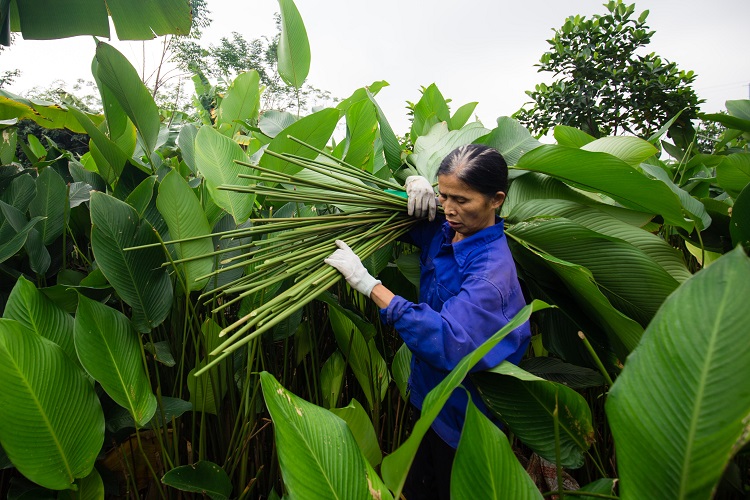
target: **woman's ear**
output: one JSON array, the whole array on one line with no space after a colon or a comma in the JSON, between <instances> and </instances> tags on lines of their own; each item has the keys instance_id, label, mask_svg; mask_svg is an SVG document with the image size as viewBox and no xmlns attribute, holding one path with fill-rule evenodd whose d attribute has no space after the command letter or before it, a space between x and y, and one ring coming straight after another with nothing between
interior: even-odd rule
<instances>
[{"instance_id":1,"label":"woman's ear","mask_svg":"<svg viewBox=\"0 0 750 500\"><path fill-rule=\"evenodd\" d=\"M492 198L491 203L493 209L497 209L501 207L506 197L506 193L498 190Z\"/></svg>"}]
</instances>

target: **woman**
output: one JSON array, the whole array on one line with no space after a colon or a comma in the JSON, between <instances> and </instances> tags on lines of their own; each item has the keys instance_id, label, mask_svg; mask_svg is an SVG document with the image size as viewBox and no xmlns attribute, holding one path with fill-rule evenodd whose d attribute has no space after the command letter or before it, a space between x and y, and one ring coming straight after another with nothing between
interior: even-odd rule
<instances>
[{"instance_id":1,"label":"woman","mask_svg":"<svg viewBox=\"0 0 750 500\"><path fill-rule=\"evenodd\" d=\"M421 248L420 303L416 304L394 294L368 273L359 259L344 242L337 242L339 248L325 261L341 272L352 287L369 297L380 307L381 320L396 329L413 354L409 383L411 404L419 411L427 393L438 384L457 363L505 325L525 304L503 229L503 222L496 214L504 201L507 190L507 166L500 152L482 145L465 145L454 150L442 161L438 171L438 199L446 215L435 220L435 192L425 177L410 176L406 183L409 214L429 219L409 232L412 242ZM421 446L404 490L406 498L448 498L451 465L463 425L467 402L465 390L456 390L432 425ZM474 369L487 370L505 360L518 364L528 345L530 333L527 323L507 335ZM474 385L467 379L463 384L469 391L475 404L487 414Z\"/></svg>"}]
</instances>

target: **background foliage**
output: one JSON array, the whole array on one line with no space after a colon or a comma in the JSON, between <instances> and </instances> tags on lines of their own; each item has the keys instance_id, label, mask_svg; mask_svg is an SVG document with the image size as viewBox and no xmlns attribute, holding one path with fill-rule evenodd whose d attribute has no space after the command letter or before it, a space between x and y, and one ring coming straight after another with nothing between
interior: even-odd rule
<instances>
[{"instance_id":1,"label":"background foliage","mask_svg":"<svg viewBox=\"0 0 750 500\"><path fill-rule=\"evenodd\" d=\"M664 498L738 497L748 489L746 367L750 365L744 341L750 241L750 101L728 101L726 113L702 117L724 129L709 151L699 149L690 135L666 134L690 113L677 110L654 120L647 139L562 124L553 127L555 144L541 144L515 119L504 117L489 125L470 120L476 102L454 107L435 85L426 86L409 108L413 121L402 145L376 102L385 81L358 89L333 107L305 114L298 98L297 114L264 108L263 68L235 68L221 89L196 72L194 114L161 108L135 68L109 45L99 41L92 73L103 113L71 100L59 105L0 92L0 383L0 488L3 496L170 497L204 494L212 498L397 498L419 442L448 395L457 389L474 364L516 324L531 318L535 338L520 367L506 364L472 375L486 403L508 431L507 436L470 406L453 473L452 497L538 498L578 487L598 498L643 498L657 491ZM243 338L228 356L211 355L226 341L220 333L291 289L295 283L267 274L248 254L281 238L254 232L270 219L297 221L322 213L346 215L353 207L332 201L334 189L318 191L324 202L279 202L264 194L244 195L222 189L227 184L251 186L239 161L327 185L334 183L333 163L363 175L373 186L394 185L415 172L434 180L436 162L457 145L474 142L495 146L510 162L512 182L503 211L509 240L529 306L457 367L425 400L422 415L412 430L405 429L409 354L396 333L381 326L375 307L340 282L316 297L293 297L301 306L277 312L278 324ZM419 266L413 247L389 242L366 259L366 264L395 292L415 300ZM282 0L280 68L296 97L302 88L310 58L302 22L291 1ZM83 138L86 147L72 148L51 133L64 130ZM631 24L632 7L609 4L610 13ZM300 156L329 175L303 170L289 155ZM341 140L332 137L338 123L347 131ZM248 286L218 297L216 291Z\"/></svg>"}]
</instances>

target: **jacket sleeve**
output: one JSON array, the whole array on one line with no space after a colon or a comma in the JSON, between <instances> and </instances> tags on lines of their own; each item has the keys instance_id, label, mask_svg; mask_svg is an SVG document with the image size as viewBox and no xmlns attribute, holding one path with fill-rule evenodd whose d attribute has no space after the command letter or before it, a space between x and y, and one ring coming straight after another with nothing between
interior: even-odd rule
<instances>
[{"instance_id":1,"label":"jacket sleeve","mask_svg":"<svg viewBox=\"0 0 750 500\"><path fill-rule=\"evenodd\" d=\"M385 323L394 326L411 351L420 359L435 368L448 371L453 369L460 360L475 349L510 321L503 312L503 299L501 291L493 284L483 278L469 277L462 284L459 293L445 302L441 311L437 312L424 303L415 304L399 296L395 297L386 309L381 309L381 320ZM516 352L529 337L528 323L508 334L473 370L483 370L495 366Z\"/></svg>"}]
</instances>

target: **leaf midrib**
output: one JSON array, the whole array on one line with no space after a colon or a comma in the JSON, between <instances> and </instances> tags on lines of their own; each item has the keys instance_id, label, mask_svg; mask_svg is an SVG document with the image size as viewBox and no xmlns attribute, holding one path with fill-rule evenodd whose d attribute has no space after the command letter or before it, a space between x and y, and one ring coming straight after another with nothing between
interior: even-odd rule
<instances>
[{"instance_id":1,"label":"leaf midrib","mask_svg":"<svg viewBox=\"0 0 750 500\"><path fill-rule=\"evenodd\" d=\"M99 226L92 224L92 233L95 228L99 229L108 240L115 244L113 246L119 254L129 277L139 304L144 317L147 324L150 326L152 321L146 306L145 298L141 293L127 259L126 254L123 249L118 243L113 232L108 231L106 232ZM136 236L138 232L137 226L133 234ZM106 275L102 269L102 273Z\"/></svg>"},{"instance_id":2,"label":"leaf midrib","mask_svg":"<svg viewBox=\"0 0 750 500\"><path fill-rule=\"evenodd\" d=\"M49 434L52 438L61 459L70 482L72 483L75 479L72 469L63 448L45 411L34 391L32 386L13 356L9 356L12 364L16 370L25 386L29 395L36 406L45 424Z\"/></svg>"},{"instance_id":3,"label":"leaf midrib","mask_svg":"<svg viewBox=\"0 0 750 500\"><path fill-rule=\"evenodd\" d=\"M137 419L136 405L134 399L131 398L121 370L116 358L106 336L103 334L104 330L103 326L100 322L101 317L92 310L92 314L93 320L97 329L98 336L101 338L114 368L116 374L124 393L130 407L131 413L137 424L140 424L138 417Z\"/></svg>"},{"instance_id":4,"label":"leaf midrib","mask_svg":"<svg viewBox=\"0 0 750 500\"><path fill-rule=\"evenodd\" d=\"M681 473L680 477L679 490L677 498L686 498L688 487L689 485L687 472L692 461L692 451L697 431L697 426L700 410L702 404L709 371L712 361L714 357L721 319L727 303L727 295L736 288L728 284L724 288L724 292L718 308L714 316L714 321L708 345L706 349L705 354L702 358L705 362L703 364L696 393L695 402L692 413L686 441L686 447L683 461L680 468Z\"/></svg>"}]
</instances>

